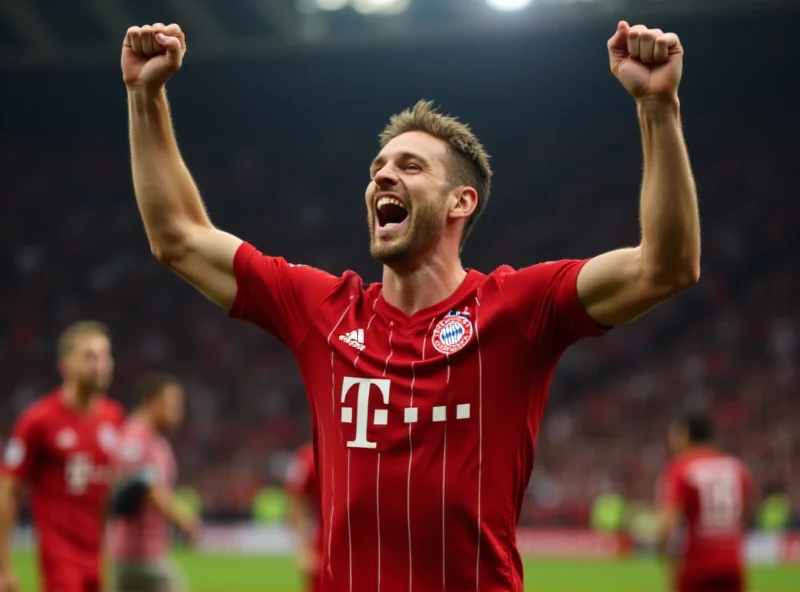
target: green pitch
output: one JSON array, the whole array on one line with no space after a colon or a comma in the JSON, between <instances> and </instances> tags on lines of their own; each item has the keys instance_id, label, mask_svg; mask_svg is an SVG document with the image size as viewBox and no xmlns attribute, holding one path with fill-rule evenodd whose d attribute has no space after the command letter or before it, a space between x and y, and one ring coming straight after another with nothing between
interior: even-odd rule
<instances>
[{"instance_id":1,"label":"green pitch","mask_svg":"<svg viewBox=\"0 0 800 592\"><path fill-rule=\"evenodd\" d=\"M612 561L528 561L525 565L526 591L539 592L664 592L666 588L662 566L652 561L640 560ZM177 554L177 561L185 572L190 583L192 592L298 592L302 590L291 559L189 554ZM759 567L752 571L752 592L796 592L800 590L800 566L786 567ZM22 585L22 592L33 592L37 591L34 560L30 554L15 555L16 570Z\"/></svg>"}]
</instances>

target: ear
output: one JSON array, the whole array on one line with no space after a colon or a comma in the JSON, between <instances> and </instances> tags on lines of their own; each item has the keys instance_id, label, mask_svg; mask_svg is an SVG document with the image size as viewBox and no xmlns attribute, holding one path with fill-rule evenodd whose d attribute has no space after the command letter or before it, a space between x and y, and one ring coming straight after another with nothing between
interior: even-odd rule
<instances>
[{"instance_id":1,"label":"ear","mask_svg":"<svg viewBox=\"0 0 800 592\"><path fill-rule=\"evenodd\" d=\"M468 219L474 212L478 205L479 200L476 189L470 187L459 186L455 188L451 193L451 207L448 213L448 217L454 219Z\"/></svg>"}]
</instances>

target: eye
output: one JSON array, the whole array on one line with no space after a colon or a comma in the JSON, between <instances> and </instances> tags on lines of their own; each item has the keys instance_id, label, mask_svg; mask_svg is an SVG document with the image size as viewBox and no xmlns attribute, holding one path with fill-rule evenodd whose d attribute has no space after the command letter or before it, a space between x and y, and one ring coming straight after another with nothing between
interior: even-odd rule
<instances>
[{"instance_id":1,"label":"eye","mask_svg":"<svg viewBox=\"0 0 800 592\"><path fill-rule=\"evenodd\" d=\"M408 163L406 166L406 170L419 171L423 170L422 169L418 164L414 163Z\"/></svg>"}]
</instances>

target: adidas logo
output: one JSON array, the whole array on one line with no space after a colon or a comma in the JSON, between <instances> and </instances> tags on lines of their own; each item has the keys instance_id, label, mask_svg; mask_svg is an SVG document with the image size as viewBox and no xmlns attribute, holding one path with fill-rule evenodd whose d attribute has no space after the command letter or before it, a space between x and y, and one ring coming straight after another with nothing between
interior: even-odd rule
<instances>
[{"instance_id":1,"label":"adidas logo","mask_svg":"<svg viewBox=\"0 0 800 592\"><path fill-rule=\"evenodd\" d=\"M364 351L365 347L364 342L364 329L358 329L341 335L340 334L339 339L348 345L357 349L360 351Z\"/></svg>"}]
</instances>

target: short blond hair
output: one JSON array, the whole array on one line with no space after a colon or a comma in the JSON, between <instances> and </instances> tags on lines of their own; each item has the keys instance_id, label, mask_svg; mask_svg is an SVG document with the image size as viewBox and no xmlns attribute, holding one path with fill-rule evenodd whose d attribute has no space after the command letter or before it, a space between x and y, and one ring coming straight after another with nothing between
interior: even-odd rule
<instances>
[{"instance_id":1,"label":"short blond hair","mask_svg":"<svg viewBox=\"0 0 800 592\"><path fill-rule=\"evenodd\" d=\"M93 335L101 335L110 339L110 332L107 326L103 323L98 321L87 320L74 323L62 331L57 340L57 356L59 359L69 354L74 346L76 340L81 337Z\"/></svg>"},{"instance_id":2,"label":"short blond hair","mask_svg":"<svg viewBox=\"0 0 800 592\"><path fill-rule=\"evenodd\" d=\"M392 116L379 136L381 148L385 147L391 140L405 133L416 131L422 132L446 142L450 149L451 159L448 174L453 185L462 185L471 187L477 191L478 203L475 210L466 223L461 241L462 245L478 219L485 209L489 199L492 173L488 154L468 125L451 116L440 114L432 101L420 100L412 107Z\"/></svg>"}]
</instances>

